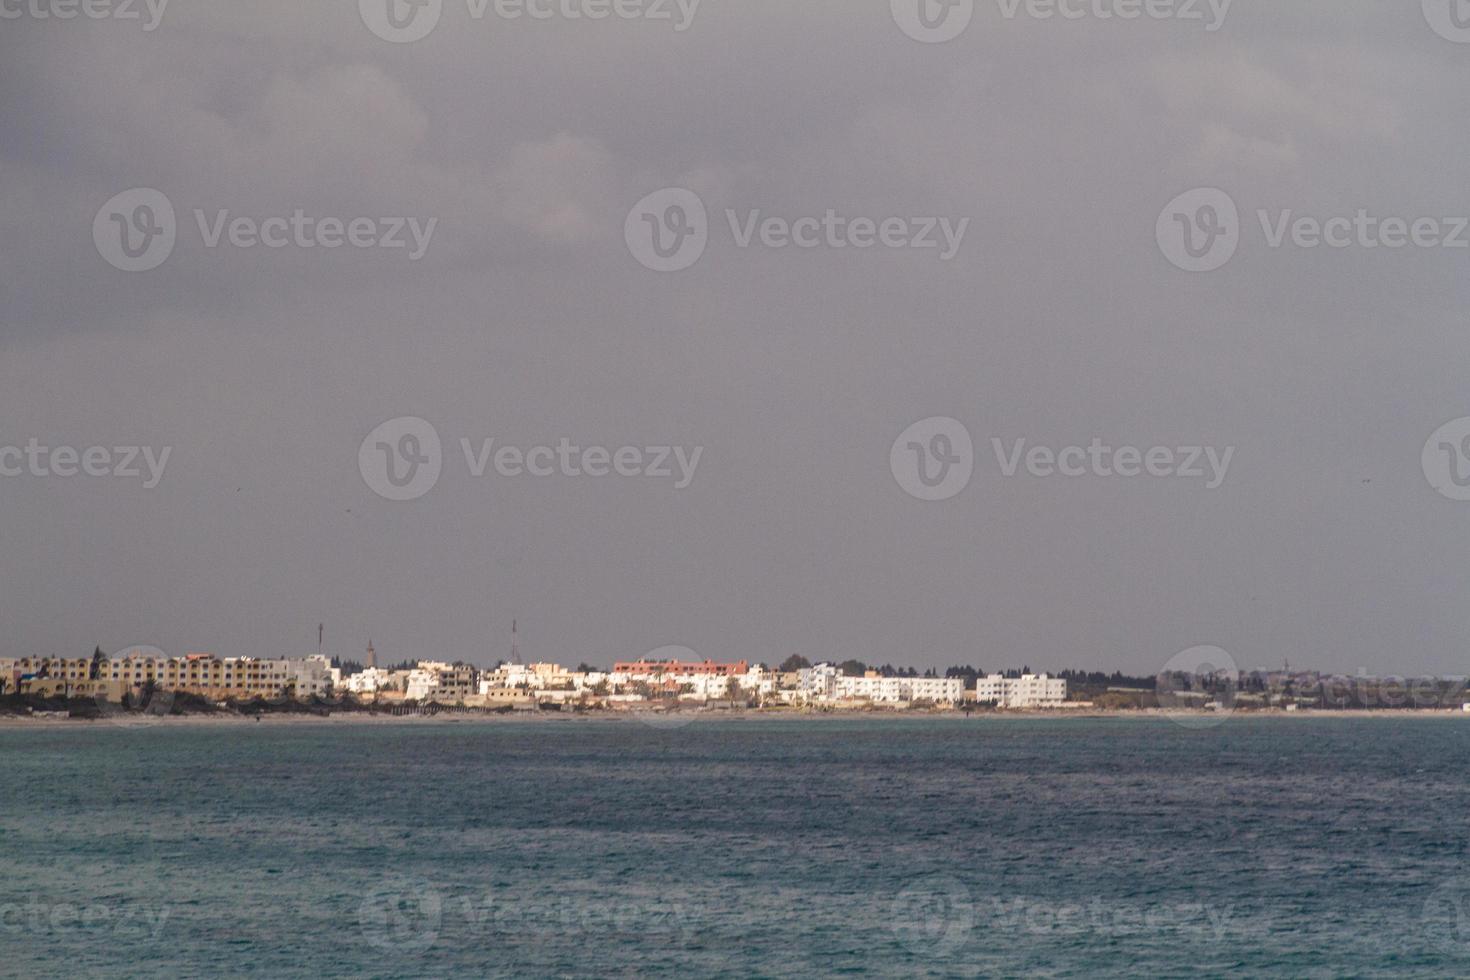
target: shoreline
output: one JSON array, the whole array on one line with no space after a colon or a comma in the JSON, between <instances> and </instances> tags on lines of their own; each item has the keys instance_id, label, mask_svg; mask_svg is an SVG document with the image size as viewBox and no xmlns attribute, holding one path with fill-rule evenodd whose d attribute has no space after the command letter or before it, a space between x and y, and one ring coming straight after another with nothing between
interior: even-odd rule
<instances>
[{"instance_id":1,"label":"shoreline","mask_svg":"<svg viewBox=\"0 0 1470 980\"><path fill-rule=\"evenodd\" d=\"M1260 709L1223 714L1188 709L1150 709L1119 711L1077 710L1027 710L982 712L870 710L802 711L733 710L673 712L593 711L579 713L533 712L510 714L486 713L442 713L430 715L395 715L360 712L339 712L327 715L289 713L237 714L195 714L98 719L62 717L51 715L0 715L0 729L45 728L116 728L272 726L321 727L348 725L415 725L543 724L616 721L673 731L700 724L784 720L812 723L861 720L876 721L942 720L963 722L1046 720L1209 721L1219 725L1251 718L1314 719L1470 718L1470 714L1458 708L1409 708L1289 711L1278 709Z\"/></svg>"}]
</instances>

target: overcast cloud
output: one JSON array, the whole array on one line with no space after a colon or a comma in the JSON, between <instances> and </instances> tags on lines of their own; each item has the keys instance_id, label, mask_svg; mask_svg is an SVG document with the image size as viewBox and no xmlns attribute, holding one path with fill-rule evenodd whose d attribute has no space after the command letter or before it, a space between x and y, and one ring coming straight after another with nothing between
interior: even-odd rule
<instances>
[{"instance_id":1,"label":"overcast cloud","mask_svg":"<svg viewBox=\"0 0 1470 980\"><path fill-rule=\"evenodd\" d=\"M507 656L513 616L526 658L606 664L675 643L716 659L859 659L907 666L1086 667L1153 673L1180 649L1216 643L1244 666L1464 674L1470 622L1470 504L1432 487L1421 454L1436 428L1470 414L1470 248L1272 245L1256 213L1440 220L1470 215L1470 46L1437 34L1420 2L1235 1L1215 31L1206 19L1041 19L981 0L965 33L941 45L908 38L885 0L703 0L682 32L674 19L506 19L446 0L435 30L412 44L375 37L354 2L170 0L160 20L39 19L18 0L2 0L0 71L0 446L170 447L161 479L77 476L0 476L0 655L75 654L136 644L228 655L309 654L325 621L328 652L491 661ZM1005 474L1002 446L1234 449L1223 479L1147 476ZM668 449L672 476L475 475L462 448L558 446ZM708 246L691 268L651 272L624 240L630 208L664 187L689 189L707 209ZM174 249L156 269L121 272L94 245L93 221L111 197L135 187L161 191L176 212ZM1223 189L1239 210L1236 252L1214 272L1177 269L1155 233L1166 204L1194 188ZM228 221L293 216L413 220L432 237L404 248L232 245ZM403 416L426 419L442 441L437 482L416 500L386 500L365 477L358 450L376 427ZM945 501L908 493L889 456L901 432L933 416L960 421L974 442L970 481ZM758 221L823 216L933 219L938 248L771 245ZM686 487L672 449L703 449ZM940 219L964 235L947 261Z\"/></svg>"}]
</instances>

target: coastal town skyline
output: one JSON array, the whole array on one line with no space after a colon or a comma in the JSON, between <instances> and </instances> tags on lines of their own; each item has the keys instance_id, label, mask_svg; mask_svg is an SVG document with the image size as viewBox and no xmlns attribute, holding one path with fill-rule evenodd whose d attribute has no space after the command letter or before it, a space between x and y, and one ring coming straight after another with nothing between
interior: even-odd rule
<instances>
[{"instance_id":1,"label":"coastal town skyline","mask_svg":"<svg viewBox=\"0 0 1470 980\"><path fill-rule=\"evenodd\" d=\"M1015 676L1032 673L1111 676L1131 680L1152 679L1169 673L1194 674L1205 672L1285 676L1294 674L1344 678L1436 678L1450 680L1470 679L1470 667L1439 673L1371 670L1365 665L1324 664L1301 660L1278 650L1274 660L1242 661L1229 650L1209 643L1170 651L1152 667L1137 672L1112 664L1083 664L1061 656L1039 659L959 653L932 663L915 664L890 655L874 655L852 650L834 656L812 657L796 650L764 656L749 653L717 658L684 644L663 644L646 650L614 651L591 655L536 649L522 650L519 619L513 616L502 650L492 640L483 652L404 650L383 647L370 635L361 650L344 652L326 641L331 634L323 621L312 631L317 640L313 649L225 651L205 643L174 651L154 644L128 644L111 648L103 644L86 645L86 651L7 651L0 645L0 661L34 658L74 659L97 652L109 657L209 657L219 659L303 659L315 656L337 664L365 667L407 666L423 662L455 663L489 671L509 665L552 663L599 671L610 670L615 663L674 661L714 663L747 663L778 671L799 661L801 666L856 664L863 668L916 676L942 676L957 670Z\"/></svg>"}]
</instances>

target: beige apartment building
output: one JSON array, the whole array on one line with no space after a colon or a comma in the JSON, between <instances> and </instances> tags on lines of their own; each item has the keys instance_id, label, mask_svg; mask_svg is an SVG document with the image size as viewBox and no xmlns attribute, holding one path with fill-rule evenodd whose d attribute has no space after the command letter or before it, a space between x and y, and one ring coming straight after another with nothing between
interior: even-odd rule
<instances>
[{"instance_id":1,"label":"beige apartment building","mask_svg":"<svg viewBox=\"0 0 1470 980\"><path fill-rule=\"evenodd\" d=\"M7 681L5 689L40 695L68 694L79 697L100 696L119 698L130 690L139 690L151 682L159 690L192 693L214 700L288 696L305 697L330 693L330 669L324 659L290 660L260 660L252 658L219 659L207 654L191 654L183 658L129 657L99 661L97 678L92 678L92 658L20 658L0 661L0 677Z\"/></svg>"}]
</instances>

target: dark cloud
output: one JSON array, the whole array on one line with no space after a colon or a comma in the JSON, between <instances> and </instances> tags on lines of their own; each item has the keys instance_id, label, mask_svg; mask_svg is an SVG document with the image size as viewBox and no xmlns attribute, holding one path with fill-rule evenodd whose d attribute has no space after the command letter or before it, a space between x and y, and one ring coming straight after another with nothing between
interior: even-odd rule
<instances>
[{"instance_id":1,"label":"dark cloud","mask_svg":"<svg viewBox=\"0 0 1470 980\"><path fill-rule=\"evenodd\" d=\"M1436 37L1415 5L1235 4L1218 32L1185 23L1010 20L983 2L966 34L942 46L908 40L882 4L703 1L689 31L647 22L474 21L452 0L430 38L400 46L373 37L350 4L171 2L157 31L115 21L0 23L0 445L173 446L158 489L111 478L0 478L0 616L11 655L140 643L229 654L310 652L323 619L331 652L352 655L373 638L382 657L500 658L514 614L528 656L605 662L676 642L712 656L1119 668L1149 672L1196 643L1220 644L1243 664L1456 672L1464 659L1463 507L1433 492L1419 467L1423 441L1465 403L1467 251L1269 248L1255 213L1470 215L1463 175L1469 48ZM1099 437L1116 445L1237 447L1227 482L1212 492L1183 481L1001 477L991 438L1061 447ZM644 479L470 477L458 440L553 446L563 437L583 446L704 446L697 477L687 490ZM970 217L964 246L952 262L917 250L737 248L725 209L781 216ZM387 249L205 248L193 212L263 220L299 209L314 217L439 219L422 260ZM694 189L709 208L713 240L695 268L662 276L641 268L623 245L623 220L634 201L666 185ZM1226 188L1240 208L1245 239L1227 267L1203 276L1176 271L1155 244L1155 221L1167 200L1192 187ZM979 456L970 487L944 504L911 499L889 474L889 444L913 422L942 414L967 425ZM129 275L102 262L90 234L98 207L131 186L163 190L179 213L179 244L162 268ZM423 499L390 504L358 473L358 445L378 424L402 415L429 419L445 443L444 475Z\"/></svg>"}]
</instances>

